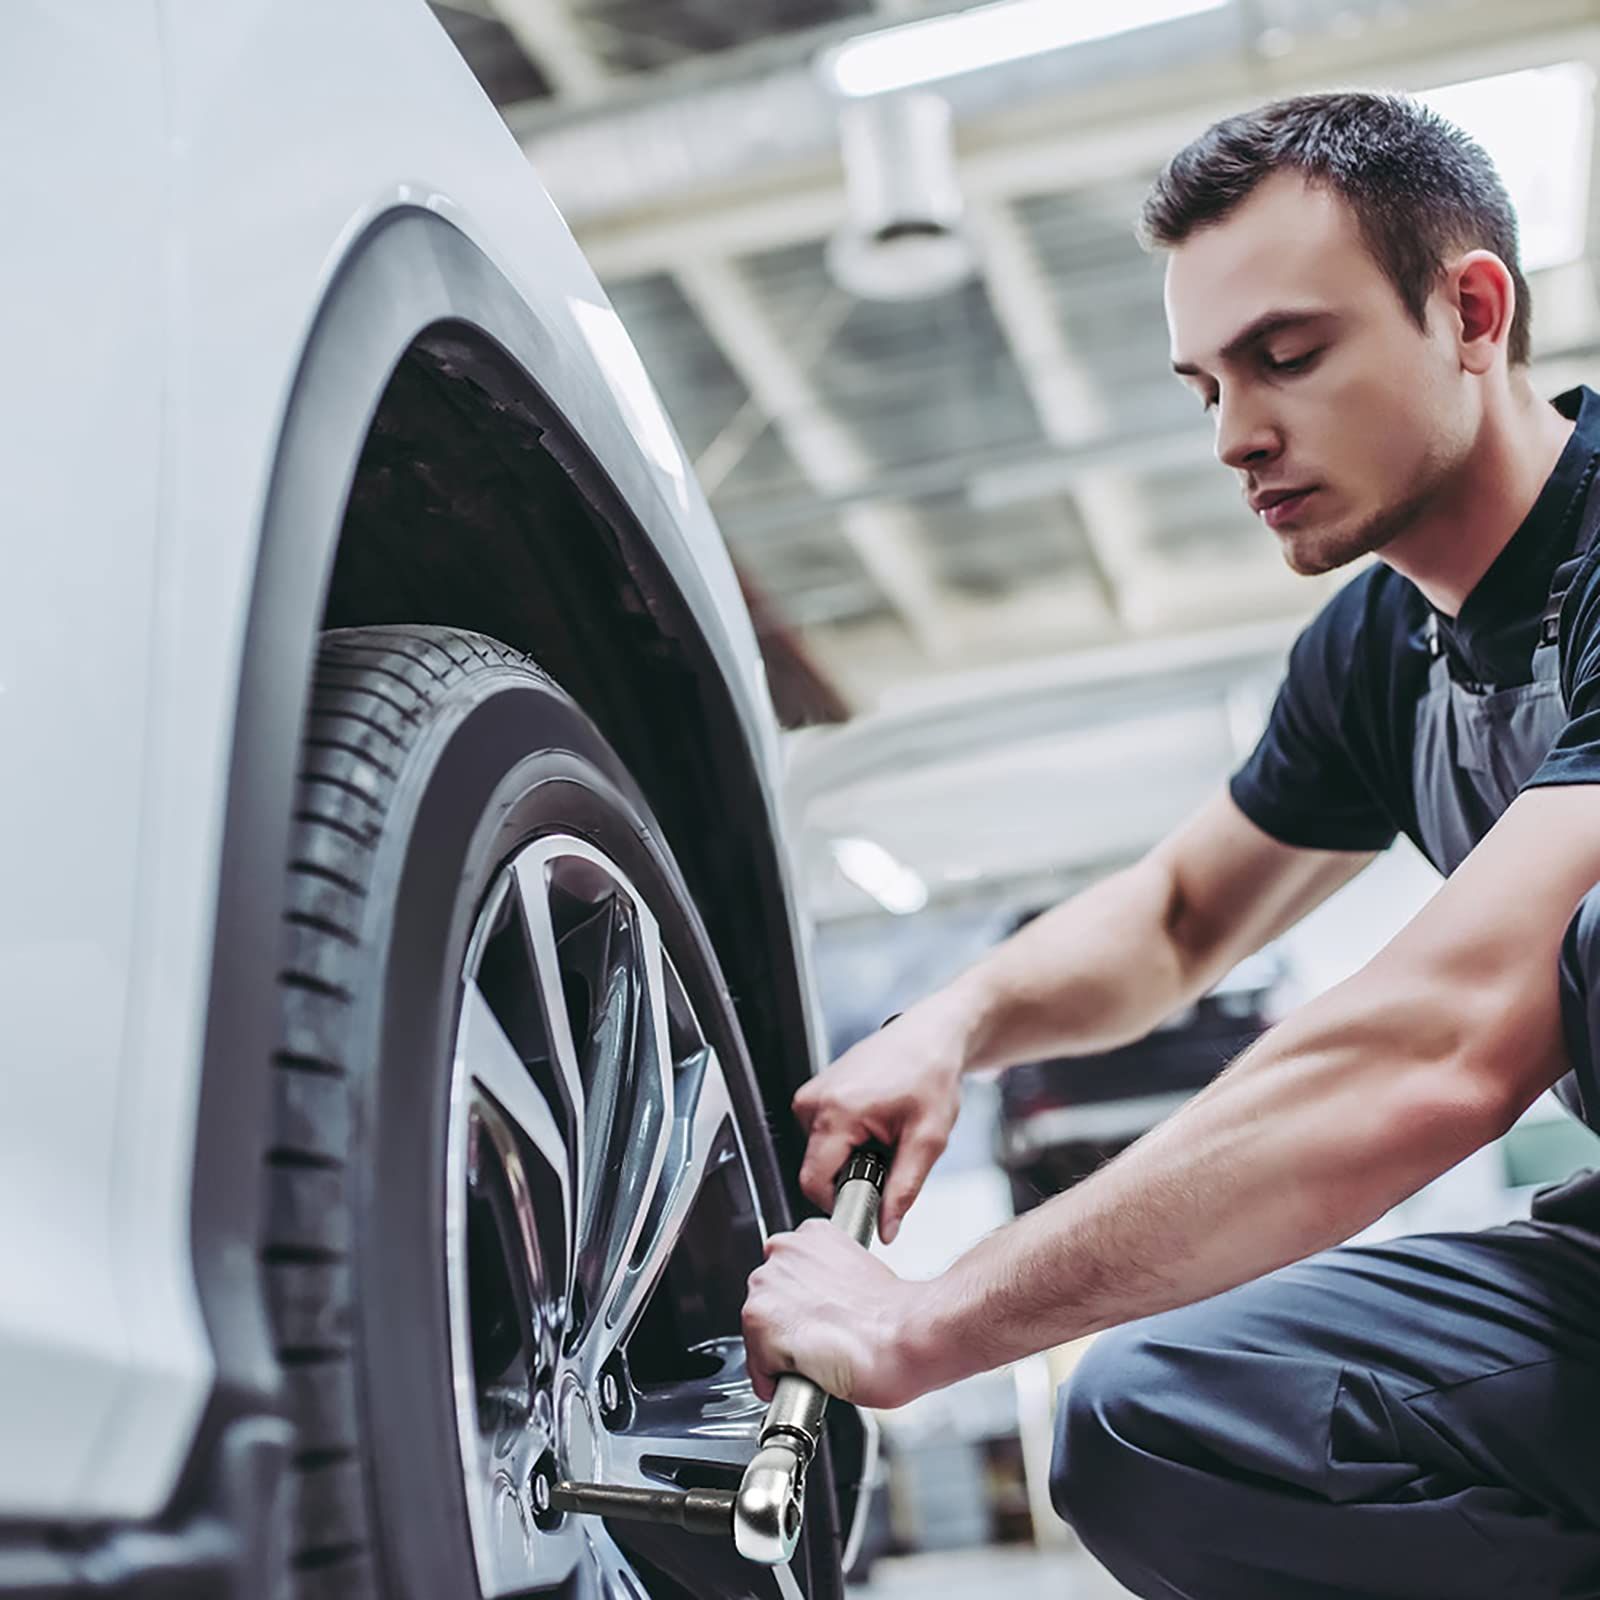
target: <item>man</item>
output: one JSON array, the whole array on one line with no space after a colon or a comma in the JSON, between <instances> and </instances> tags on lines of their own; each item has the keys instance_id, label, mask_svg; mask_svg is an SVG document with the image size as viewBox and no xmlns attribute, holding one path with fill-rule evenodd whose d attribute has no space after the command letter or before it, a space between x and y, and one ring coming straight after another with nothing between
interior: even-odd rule
<instances>
[{"instance_id":1,"label":"man","mask_svg":"<svg viewBox=\"0 0 1600 1600\"><path fill-rule=\"evenodd\" d=\"M820 1220L774 1240L751 1282L744 1327L757 1392L791 1368L862 1404L891 1407L968 1375L1104 1328L1063 1397L1051 1480L1057 1509L1135 1594L1166 1597L1600 1595L1600 1192L1580 1182L1544 1202L1539 1219L1484 1232L1330 1249L1507 1127L1557 1080L1600 1121L1592 1044L1600 1017L1600 726L1600 510L1600 397L1582 389L1545 404L1528 374L1529 308L1511 207L1490 162L1462 133L1402 98L1342 93L1298 98L1220 123L1173 159L1145 204L1144 238L1166 253L1165 297L1175 372L1214 418L1217 453L1293 570L1320 573L1377 554L1302 633L1262 741L1227 789L1138 863L1046 914L804 1087L794 1105L810 1136L801 1184L822 1207L849 1148L870 1135L896 1146L882 1231L891 1238L951 1130L962 1072L1111 1047L1139 1036L1346 883L1403 831L1449 876L1436 897L1364 970L1286 1018L1190 1104L1086 1182L1000 1229L930 1283L905 1282Z\"/></svg>"}]
</instances>

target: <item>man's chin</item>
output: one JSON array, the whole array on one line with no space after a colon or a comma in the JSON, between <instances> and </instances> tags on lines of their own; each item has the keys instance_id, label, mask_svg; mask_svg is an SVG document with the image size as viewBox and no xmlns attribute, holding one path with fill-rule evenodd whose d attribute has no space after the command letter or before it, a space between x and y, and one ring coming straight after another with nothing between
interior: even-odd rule
<instances>
[{"instance_id":1,"label":"man's chin","mask_svg":"<svg viewBox=\"0 0 1600 1600\"><path fill-rule=\"evenodd\" d=\"M1331 552L1304 540L1282 539L1280 543L1284 560L1289 569L1298 576L1317 576L1336 569L1345 564L1346 558L1338 558Z\"/></svg>"},{"instance_id":2,"label":"man's chin","mask_svg":"<svg viewBox=\"0 0 1600 1600\"><path fill-rule=\"evenodd\" d=\"M1370 530L1325 527L1285 530L1278 536L1283 557L1290 570L1301 576L1317 576L1340 569L1366 556L1385 541L1381 538L1374 540Z\"/></svg>"}]
</instances>

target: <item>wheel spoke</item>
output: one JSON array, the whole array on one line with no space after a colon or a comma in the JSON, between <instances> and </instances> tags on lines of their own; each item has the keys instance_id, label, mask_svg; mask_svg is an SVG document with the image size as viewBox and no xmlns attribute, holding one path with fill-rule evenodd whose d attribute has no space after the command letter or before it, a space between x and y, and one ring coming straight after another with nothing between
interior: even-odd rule
<instances>
[{"instance_id":1,"label":"wheel spoke","mask_svg":"<svg viewBox=\"0 0 1600 1600\"><path fill-rule=\"evenodd\" d=\"M583 1304L582 1334L586 1343L632 1254L665 1168L673 1118L673 1082L666 1050L660 939L653 917L618 889L589 907L560 942L564 973L571 974L590 998L588 1028L578 1045L587 1100L586 1161L595 1178L578 1221L577 1281Z\"/></svg>"},{"instance_id":2,"label":"wheel spoke","mask_svg":"<svg viewBox=\"0 0 1600 1600\"><path fill-rule=\"evenodd\" d=\"M617 1483L646 1485L668 1483L703 1485L714 1479L733 1488L756 1449L766 1407L755 1394L748 1377L743 1340L732 1336L709 1341L696 1347L695 1354L717 1363L713 1373L647 1389L635 1397L633 1416L626 1427L607 1436L606 1449L609 1472Z\"/></svg>"},{"instance_id":3,"label":"wheel spoke","mask_svg":"<svg viewBox=\"0 0 1600 1600\"><path fill-rule=\"evenodd\" d=\"M548 898L547 875L548 854L535 848L516 864L514 872L519 907L530 950L533 981L540 1001L550 1061L566 1104L571 1133L569 1153L573 1219L583 1215L588 1201L589 1170L584 1147L584 1130L588 1121L586 1096L560 974L560 959Z\"/></svg>"},{"instance_id":4,"label":"wheel spoke","mask_svg":"<svg viewBox=\"0 0 1600 1600\"><path fill-rule=\"evenodd\" d=\"M567 1175L569 1157L562 1131L547 1101L510 1042L476 984L468 984L466 991L459 1045L467 1074L495 1100L504 1115L533 1145L558 1180L568 1207L564 1217L570 1228L571 1206Z\"/></svg>"},{"instance_id":5,"label":"wheel spoke","mask_svg":"<svg viewBox=\"0 0 1600 1600\"><path fill-rule=\"evenodd\" d=\"M555 1586L571 1569L575 1554L535 1526L529 1486L530 1472L555 1443L548 1387L559 1357L560 1333L566 1321L573 1259L570 1152L549 1102L476 981L465 983L456 1052L458 1078L464 1081L464 1251L456 1291L463 1308L452 1335L471 1354L458 1359L457 1406L480 1575L486 1595Z\"/></svg>"},{"instance_id":6,"label":"wheel spoke","mask_svg":"<svg viewBox=\"0 0 1600 1600\"><path fill-rule=\"evenodd\" d=\"M568 1176L569 1153L548 1103L506 1035L475 982L466 985L458 1045L463 1070L488 1100L481 1123L509 1184L516 1229L529 1278L544 1303L540 1308L555 1328L564 1324L572 1271L573 1205ZM559 1194L560 1217L542 1216L537 1197L553 1190ZM539 1174L530 1173L513 1129L531 1146L541 1162Z\"/></svg>"},{"instance_id":7,"label":"wheel spoke","mask_svg":"<svg viewBox=\"0 0 1600 1600\"><path fill-rule=\"evenodd\" d=\"M575 1592L585 1600L651 1600L648 1592L624 1553L609 1533L605 1524L597 1519L585 1519L586 1525L583 1531L584 1553L580 1563L581 1576Z\"/></svg>"},{"instance_id":8,"label":"wheel spoke","mask_svg":"<svg viewBox=\"0 0 1600 1600\"><path fill-rule=\"evenodd\" d=\"M636 1103L644 1123L625 1144L632 1170L620 1211L627 1223L596 1306L607 1308L618 1292L631 1264L639 1257L641 1234L658 1208L665 1184L677 1174L678 1168L669 1164L674 1131L677 1125L675 1075L669 1044L664 955L657 922L642 904L635 905L643 982L640 1036L637 1040Z\"/></svg>"},{"instance_id":9,"label":"wheel spoke","mask_svg":"<svg viewBox=\"0 0 1600 1600\"><path fill-rule=\"evenodd\" d=\"M693 1534L665 1526L620 1521L612 1525L612 1535L628 1557L649 1571L660 1571L680 1591L713 1600L806 1600L794 1566L766 1568L750 1563L737 1553L732 1540Z\"/></svg>"},{"instance_id":10,"label":"wheel spoke","mask_svg":"<svg viewBox=\"0 0 1600 1600\"><path fill-rule=\"evenodd\" d=\"M664 1173L629 1254L605 1300L603 1312L595 1326L589 1360L598 1369L627 1340L661 1278L710 1173L740 1156L725 1077L715 1052L705 1045L677 1069L674 1087L674 1114L666 1146Z\"/></svg>"}]
</instances>

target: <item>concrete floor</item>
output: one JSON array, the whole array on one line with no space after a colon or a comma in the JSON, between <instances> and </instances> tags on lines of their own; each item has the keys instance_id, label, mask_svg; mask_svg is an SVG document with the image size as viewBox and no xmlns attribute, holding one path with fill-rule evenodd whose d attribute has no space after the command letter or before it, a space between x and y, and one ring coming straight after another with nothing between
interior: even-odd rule
<instances>
[{"instance_id":1,"label":"concrete floor","mask_svg":"<svg viewBox=\"0 0 1600 1600\"><path fill-rule=\"evenodd\" d=\"M1041 1551L1031 1547L999 1546L981 1549L937 1552L879 1560L873 1567L870 1583L850 1587L851 1600L983 1600L1002 1594L1006 1600L1127 1600L1128 1593L1083 1551Z\"/></svg>"}]
</instances>

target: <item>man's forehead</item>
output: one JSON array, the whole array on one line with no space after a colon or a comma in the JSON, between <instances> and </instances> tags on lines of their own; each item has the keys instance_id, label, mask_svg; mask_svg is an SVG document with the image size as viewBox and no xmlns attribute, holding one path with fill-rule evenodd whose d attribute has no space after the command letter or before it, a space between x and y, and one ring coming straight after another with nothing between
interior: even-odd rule
<instances>
[{"instance_id":1,"label":"man's forehead","mask_svg":"<svg viewBox=\"0 0 1600 1600\"><path fill-rule=\"evenodd\" d=\"M1266 312L1283 307L1337 307L1355 281L1376 270L1351 213L1341 198L1327 189L1306 184L1297 174L1270 178L1221 222L1199 229L1168 255L1164 293L1174 364L1201 364L1215 357L1242 330Z\"/></svg>"}]
</instances>

